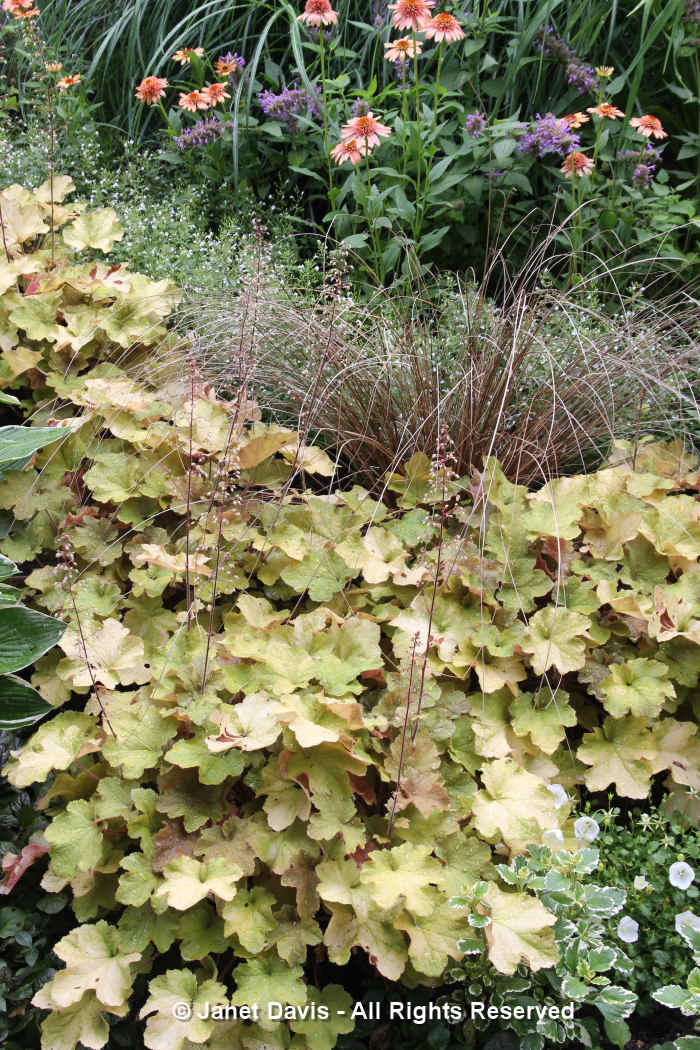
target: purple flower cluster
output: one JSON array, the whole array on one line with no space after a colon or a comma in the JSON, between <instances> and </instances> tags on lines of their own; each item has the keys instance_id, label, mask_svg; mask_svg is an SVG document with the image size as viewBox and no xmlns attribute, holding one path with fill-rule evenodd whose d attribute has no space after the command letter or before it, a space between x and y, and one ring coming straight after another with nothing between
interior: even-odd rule
<instances>
[{"instance_id":1,"label":"purple flower cluster","mask_svg":"<svg viewBox=\"0 0 700 1050\"><path fill-rule=\"evenodd\" d=\"M534 40L535 46L543 52L545 56L553 58L565 65L566 75L568 84L577 88L579 95L588 92L593 94L597 90L598 82L594 69L590 66L583 63L565 41L556 36L551 26L548 26L537 34Z\"/></svg>"},{"instance_id":2,"label":"purple flower cluster","mask_svg":"<svg viewBox=\"0 0 700 1050\"><path fill-rule=\"evenodd\" d=\"M476 138L482 134L486 126L486 119L485 115L476 112L467 115L465 122L465 128L468 134Z\"/></svg>"},{"instance_id":3,"label":"purple flower cluster","mask_svg":"<svg viewBox=\"0 0 700 1050\"><path fill-rule=\"evenodd\" d=\"M298 128L297 117L304 113L315 119L320 120L322 107L321 94L320 88L316 85L312 85L312 93L298 86L298 82L294 81L291 86L284 89L279 95L267 90L259 93L258 99L266 116L279 120L285 123L289 132L294 133Z\"/></svg>"},{"instance_id":4,"label":"purple flower cluster","mask_svg":"<svg viewBox=\"0 0 700 1050\"><path fill-rule=\"evenodd\" d=\"M370 112L370 107L369 103L363 100L358 97L353 104L352 110L352 114L354 118L365 116Z\"/></svg>"},{"instance_id":5,"label":"purple flower cluster","mask_svg":"<svg viewBox=\"0 0 700 1050\"><path fill-rule=\"evenodd\" d=\"M226 129L231 126L231 121L221 121L215 114L202 120L197 121L192 127L187 129L180 135L175 137L174 141L180 150L191 149L216 142Z\"/></svg>"},{"instance_id":6,"label":"purple flower cluster","mask_svg":"<svg viewBox=\"0 0 700 1050\"><path fill-rule=\"evenodd\" d=\"M639 162L635 167L633 171L632 178L633 185L641 190L649 187L653 178L656 166Z\"/></svg>"},{"instance_id":7,"label":"purple flower cluster","mask_svg":"<svg viewBox=\"0 0 700 1050\"><path fill-rule=\"evenodd\" d=\"M218 57L217 62L233 67L227 75L229 83L233 84L237 83L246 64L245 59L237 54L229 52Z\"/></svg>"},{"instance_id":8,"label":"purple flower cluster","mask_svg":"<svg viewBox=\"0 0 700 1050\"><path fill-rule=\"evenodd\" d=\"M373 0L372 9L372 24L378 29L382 28L385 18L387 6L387 0Z\"/></svg>"},{"instance_id":9,"label":"purple flower cluster","mask_svg":"<svg viewBox=\"0 0 700 1050\"><path fill-rule=\"evenodd\" d=\"M520 139L519 147L522 152L529 153L541 159L549 153L556 153L564 157L573 151L578 150L580 146L580 136L572 131L564 119L555 117L551 112L542 117L538 112L535 121L530 123Z\"/></svg>"},{"instance_id":10,"label":"purple flower cluster","mask_svg":"<svg viewBox=\"0 0 700 1050\"><path fill-rule=\"evenodd\" d=\"M645 147L642 153L638 150L627 149L617 152L616 159L620 162L634 162L634 168L632 174L632 184L641 190L649 187L652 181L662 154L648 142Z\"/></svg>"}]
</instances>

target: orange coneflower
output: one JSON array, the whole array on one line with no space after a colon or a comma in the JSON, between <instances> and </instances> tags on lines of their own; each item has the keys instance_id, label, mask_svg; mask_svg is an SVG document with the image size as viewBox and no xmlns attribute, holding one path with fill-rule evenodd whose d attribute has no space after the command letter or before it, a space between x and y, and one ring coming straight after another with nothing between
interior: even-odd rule
<instances>
[{"instance_id":1,"label":"orange coneflower","mask_svg":"<svg viewBox=\"0 0 700 1050\"><path fill-rule=\"evenodd\" d=\"M323 25L329 25L336 24L338 20L337 13L332 9L330 0L306 0L305 9L303 13L298 16L298 20L303 22L308 25L316 27Z\"/></svg>"},{"instance_id":2,"label":"orange coneflower","mask_svg":"<svg viewBox=\"0 0 700 1050\"><path fill-rule=\"evenodd\" d=\"M338 165L348 162L354 165L359 163L368 151L366 147L363 143L359 143L353 138L342 141L331 150L331 155Z\"/></svg>"},{"instance_id":3,"label":"orange coneflower","mask_svg":"<svg viewBox=\"0 0 700 1050\"><path fill-rule=\"evenodd\" d=\"M204 54L204 49L201 47L196 47L194 48L184 48L179 50L172 56L172 60L177 62L183 66L190 63L192 55L196 55L198 58L202 58Z\"/></svg>"},{"instance_id":4,"label":"orange coneflower","mask_svg":"<svg viewBox=\"0 0 700 1050\"><path fill-rule=\"evenodd\" d=\"M54 73L61 71L63 66L61 62L55 63L48 63L45 65L45 69L47 72Z\"/></svg>"},{"instance_id":5,"label":"orange coneflower","mask_svg":"<svg viewBox=\"0 0 700 1050\"><path fill-rule=\"evenodd\" d=\"M426 37L437 42L454 42L465 37L465 35L459 23L455 17L448 13L439 13L430 19L424 30Z\"/></svg>"},{"instance_id":6,"label":"orange coneflower","mask_svg":"<svg viewBox=\"0 0 700 1050\"><path fill-rule=\"evenodd\" d=\"M610 104L605 102L604 102L594 107L587 107L587 111L602 118L607 118L613 120L624 116L624 112Z\"/></svg>"},{"instance_id":7,"label":"orange coneflower","mask_svg":"<svg viewBox=\"0 0 700 1050\"><path fill-rule=\"evenodd\" d=\"M206 86L202 90L202 94L206 96L212 105L216 105L226 99L232 97L226 90L228 83L214 83Z\"/></svg>"},{"instance_id":8,"label":"orange coneflower","mask_svg":"<svg viewBox=\"0 0 700 1050\"><path fill-rule=\"evenodd\" d=\"M64 90L80 82L82 78L81 74L75 74L63 77L56 82L57 89Z\"/></svg>"},{"instance_id":9,"label":"orange coneflower","mask_svg":"<svg viewBox=\"0 0 700 1050\"><path fill-rule=\"evenodd\" d=\"M355 117L341 127L342 140L359 139L364 143L366 150L380 144L380 137L385 137L391 134L391 128L378 122L371 111L364 115Z\"/></svg>"},{"instance_id":10,"label":"orange coneflower","mask_svg":"<svg viewBox=\"0 0 700 1050\"><path fill-rule=\"evenodd\" d=\"M562 118L567 124L570 129L579 129L584 123L589 122L590 118L583 112L578 111L566 115Z\"/></svg>"},{"instance_id":11,"label":"orange coneflower","mask_svg":"<svg viewBox=\"0 0 700 1050\"><path fill-rule=\"evenodd\" d=\"M168 86L167 79L154 76L147 76L139 85L135 93L135 97L139 100L149 105L152 105L159 101L165 94L165 90Z\"/></svg>"},{"instance_id":12,"label":"orange coneflower","mask_svg":"<svg viewBox=\"0 0 700 1050\"><path fill-rule=\"evenodd\" d=\"M667 137L667 133L664 130L660 121L657 117L646 114L638 118L632 118L629 123L640 134L647 138L652 137L660 139Z\"/></svg>"},{"instance_id":13,"label":"orange coneflower","mask_svg":"<svg viewBox=\"0 0 700 1050\"><path fill-rule=\"evenodd\" d=\"M434 0L397 0L397 2L387 6L393 11L392 22L393 26L400 29L410 29L417 31L424 30L431 18L430 10L435 6Z\"/></svg>"},{"instance_id":14,"label":"orange coneflower","mask_svg":"<svg viewBox=\"0 0 700 1050\"><path fill-rule=\"evenodd\" d=\"M182 108L187 110L193 112L210 108L212 104L208 96L197 90L187 93L181 93L179 99L178 105Z\"/></svg>"},{"instance_id":15,"label":"orange coneflower","mask_svg":"<svg viewBox=\"0 0 700 1050\"><path fill-rule=\"evenodd\" d=\"M35 0L3 0L2 9L8 12L18 18L30 18L37 17L40 13L38 8L33 6Z\"/></svg>"},{"instance_id":16,"label":"orange coneflower","mask_svg":"<svg viewBox=\"0 0 700 1050\"><path fill-rule=\"evenodd\" d=\"M413 40L408 38L403 38L392 41L389 41L384 44L385 48L385 58L391 62L405 62L416 55L420 55L422 50L422 44L419 40L415 42L415 49Z\"/></svg>"},{"instance_id":17,"label":"orange coneflower","mask_svg":"<svg viewBox=\"0 0 700 1050\"><path fill-rule=\"evenodd\" d=\"M574 151L566 157L563 164L560 169L563 174L570 177L577 176L582 177L591 173L593 169L593 160L582 152Z\"/></svg>"}]
</instances>

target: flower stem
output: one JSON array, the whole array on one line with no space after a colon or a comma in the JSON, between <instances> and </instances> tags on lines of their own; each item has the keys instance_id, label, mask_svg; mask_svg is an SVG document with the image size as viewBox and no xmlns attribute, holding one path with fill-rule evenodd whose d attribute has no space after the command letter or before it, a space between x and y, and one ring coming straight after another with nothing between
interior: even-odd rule
<instances>
[{"instance_id":1,"label":"flower stem","mask_svg":"<svg viewBox=\"0 0 700 1050\"><path fill-rule=\"evenodd\" d=\"M327 107L327 97L325 67L325 44L323 30L321 26L319 39L322 89L323 101L323 135L324 151L328 168L329 194L332 206L334 197L333 188L333 178L331 161L328 146Z\"/></svg>"},{"instance_id":2,"label":"flower stem","mask_svg":"<svg viewBox=\"0 0 700 1050\"><path fill-rule=\"evenodd\" d=\"M383 275L380 271L380 261L378 248L376 231L370 211L370 205L371 183L370 173L369 150L366 148L365 157L365 162L367 181L365 212L369 226L375 263L376 277L383 281Z\"/></svg>"},{"instance_id":3,"label":"flower stem","mask_svg":"<svg viewBox=\"0 0 700 1050\"><path fill-rule=\"evenodd\" d=\"M421 189L421 180L423 157L422 129L420 103L420 91L418 63L417 41L415 28L412 32L415 87L416 121L417 125L418 145L416 184L416 220L414 228L414 239L417 240L422 222Z\"/></svg>"}]
</instances>

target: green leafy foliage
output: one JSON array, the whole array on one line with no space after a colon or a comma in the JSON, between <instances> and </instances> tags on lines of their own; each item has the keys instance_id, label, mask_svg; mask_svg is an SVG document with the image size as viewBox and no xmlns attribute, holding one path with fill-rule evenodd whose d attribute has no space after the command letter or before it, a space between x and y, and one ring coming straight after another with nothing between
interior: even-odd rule
<instances>
[{"instance_id":1,"label":"green leafy foliage","mask_svg":"<svg viewBox=\"0 0 700 1050\"><path fill-rule=\"evenodd\" d=\"M62 707L4 767L17 788L55 777L46 795L49 892L71 888L78 926L56 948L65 965L33 1001L48 1012L43 1046L106 1045L127 1011L140 1012L139 1038L150 1048L219 1044L222 1030L209 1018L173 1018L172 1004L225 1000L237 1007L283 999L300 1007L328 989L351 958L388 981L434 984L470 949L450 933L460 918L482 933L489 968L513 979L523 962L535 973L560 965L554 913L538 883L500 887L493 864L542 853L553 836L573 848L577 834L568 802L549 789L553 780L572 797L580 785L643 798L661 774L680 790L700 784L695 689L699 672L697 465L678 445L617 446L612 461L595 475L557 480L534 493L508 481L494 460L461 480L419 454L389 477L382 503L359 486L327 489L333 462L292 431L262 421L243 387L223 397L185 369L174 375L163 325L174 292L119 270L58 258L53 270L42 245L0 300L10 308L0 336L41 356L41 379L29 390L20 373L7 383L42 410L47 397L79 420L55 452L40 454L33 472L8 471L0 500L23 524L11 548L38 562L28 581L36 600L68 623L59 649L40 658L32 683L53 707ZM262 1012L259 1043L287 1048L306 1038L291 1021ZM602 885L583 901L598 925L620 908L621 895ZM629 1005L622 994L593 981L604 1017L616 1024ZM92 337L65 342L61 316L85 305ZM228 1048L257 1037L235 1018L225 1030ZM12 246L17 260L36 244L22 226ZM28 230L43 218L35 197L25 203ZM343 1026L330 1017L321 1040L329 1047ZM47 288L36 330L34 307ZM43 529L48 508L58 528ZM312 992L312 959L320 971Z\"/></svg>"}]
</instances>

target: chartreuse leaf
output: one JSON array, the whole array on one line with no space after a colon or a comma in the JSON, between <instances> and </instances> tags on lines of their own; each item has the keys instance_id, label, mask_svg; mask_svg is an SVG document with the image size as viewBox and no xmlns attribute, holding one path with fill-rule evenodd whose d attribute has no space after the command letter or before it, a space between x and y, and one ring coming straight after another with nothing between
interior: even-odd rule
<instances>
[{"instance_id":1,"label":"chartreuse leaf","mask_svg":"<svg viewBox=\"0 0 700 1050\"><path fill-rule=\"evenodd\" d=\"M142 776L145 770L154 767L161 759L176 730L174 719L162 716L155 707L137 697L133 701L129 693L104 694L103 700L114 734L108 733L103 748L103 756L113 767L121 767L124 776L130 779L136 779Z\"/></svg>"},{"instance_id":2,"label":"chartreuse leaf","mask_svg":"<svg viewBox=\"0 0 700 1050\"><path fill-rule=\"evenodd\" d=\"M63 242L76 250L92 248L107 252L115 241L122 239L124 235L123 230L118 221L116 212L111 208L103 208L82 214L73 222L62 230Z\"/></svg>"},{"instance_id":3,"label":"chartreuse leaf","mask_svg":"<svg viewBox=\"0 0 700 1050\"><path fill-rule=\"evenodd\" d=\"M563 607L548 606L531 615L529 622L529 634L521 642L521 648L527 653L532 654L532 667L536 674L542 674L553 666L562 674L582 668L585 663L586 641L584 636L591 625L590 619L582 614Z\"/></svg>"},{"instance_id":4,"label":"chartreuse leaf","mask_svg":"<svg viewBox=\"0 0 700 1050\"><path fill-rule=\"evenodd\" d=\"M232 900L236 894L236 883L244 874L239 867L221 858L216 858L207 862L201 862L191 857L180 857L167 864L163 870L164 880L156 892L156 897L165 896L168 906L180 911L188 909L210 894L219 899L226 901Z\"/></svg>"},{"instance_id":5,"label":"chartreuse leaf","mask_svg":"<svg viewBox=\"0 0 700 1050\"><path fill-rule=\"evenodd\" d=\"M126 872L120 876L119 883L115 896L119 902L133 907L139 907L147 902L161 881L153 871L151 861L142 853L131 853L122 859L121 866Z\"/></svg>"},{"instance_id":6,"label":"chartreuse leaf","mask_svg":"<svg viewBox=\"0 0 700 1050\"><path fill-rule=\"evenodd\" d=\"M148 1018L143 1042L149 1050L181 1050L190 1043L200 1044L206 1042L216 1025L215 1020L199 1018L198 1014L206 1014L208 1007L225 1004L227 1000L225 987L217 981L199 976L187 969L179 970L169 970L149 983L149 996L139 1015L140 1019ZM186 1019L175 1014L175 1007L185 1003L190 1009L190 1018Z\"/></svg>"},{"instance_id":7,"label":"chartreuse leaf","mask_svg":"<svg viewBox=\"0 0 700 1050\"><path fill-rule=\"evenodd\" d=\"M144 666L144 643L140 638L136 638L114 618L108 618L96 629L79 632L67 631L61 640L60 645L67 657L58 665L58 675L65 681L70 681L75 688L92 686L93 681L102 683L107 689L115 689L117 685L140 684L149 681L151 676L149 669Z\"/></svg>"},{"instance_id":8,"label":"chartreuse leaf","mask_svg":"<svg viewBox=\"0 0 700 1050\"><path fill-rule=\"evenodd\" d=\"M41 1026L43 1047L49 1047L53 1050L74 1050L78 1046L86 1047L90 1050L99 1050L108 1043L109 1028L105 1015L105 1011L121 1017L127 1013L127 1007L105 1007L97 998L94 992L89 992L78 1002L65 1009L59 1009L50 996L51 982L40 989L32 999L32 1004L42 1009L52 1011L43 1021Z\"/></svg>"},{"instance_id":9,"label":"chartreuse leaf","mask_svg":"<svg viewBox=\"0 0 700 1050\"><path fill-rule=\"evenodd\" d=\"M559 827L560 817L555 807L555 799L542 780L518 766L512 759L498 759L485 767L482 774L483 788L476 793L473 800L473 813L474 825L481 836L489 841L503 840L512 852L522 852L528 844L539 843L545 831Z\"/></svg>"},{"instance_id":10,"label":"chartreuse leaf","mask_svg":"<svg viewBox=\"0 0 700 1050\"><path fill-rule=\"evenodd\" d=\"M261 1027L266 1027L264 1020L268 1013L268 1005L272 1000L294 1006L303 1004L307 1001L308 991L301 966L291 966L273 954L264 953L234 967L233 974L236 984L236 990L230 1001L234 1005L252 1005L259 1003Z\"/></svg>"},{"instance_id":11,"label":"chartreuse leaf","mask_svg":"<svg viewBox=\"0 0 700 1050\"><path fill-rule=\"evenodd\" d=\"M435 899L431 887L443 886L443 866L431 856L431 847L405 843L390 850L374 851L361 870L361 883L369 887L370 895L380 909L389 909L398 903L403 903L408 911L417 916L428 916L434 911Z\"/></svg>"},{"instance_id":12,"label":"chartreuse leaf","mask_svg":"<svg viewBox=\"0 0 700 1050\"><path fill-rule=\"evenodd\" d=\"M409 940L409 957L415 970L431 977L439 977L443 974L449 958L459 958L461 953L455 939L455 913L445 900L434 899L434 905L431 913L428 917L415 918L406 913L399 915L395 921L396 928L408 934Z\"/></svg>"},{"instance_id":13,"label":"chartreuse leaf","mask_svg":"<svg viewBox=\"0 0 700 1050\"><path fill-rule=\"evenodd\" d=\"M96 867L102 859L105 842L101 830L96 824L93 804L83 799L70 801L64 810L57 814L44 833L51 846L51 869L58 877L71 878L79 871L86 872Z\"/></svg>"},{"instance_id":14,"label":"chartreuse leaf","mask_svg":"<svg viewBox=\"0 0 700 1050\"><path fill-rule=\"evenodd\" d=\"M98 750L98 735L96 719L91 715L71 711L60 713L39 728L25 746L11 753L11 758L3 773L14 787L21 788L35 782L43 782L52 770L66 770L79 755Z\"/></svg>"},{"instance_id":15,"label":"chartreuse leaf","mask_svg":"<svg viewBox=\"0 0 700 1050\"><path fill-rule=\"evenodd\" d=\"M186 739L180 739L165 753L166 760L182 768L197 768L199 780L202 784L209 785L219 784L228 779L240 776L246 766L246 758L238 750L230 750L224 753L213 753L207 746L204 735Z\"/></svg>"},{"instance_id":16,"label":"chartreuse leaf","mask_svg":"<svg viewBox=\"0 0 700 1050\"><path fill-rule=\"evenodd\" d=\"M489 958L496 969L503 973L513 974L521 962L525 962L533 971L554 966L559 958L553 929L556 919L537 898L527 894L501 891L495 883L491 882L482 900L491 921L485 928Z\"/></svg>"},{"instance_id":17,"label":"chartreuse leaf","mask_svg":"<svg viewBox=\"0 0 700 1050\"><path fill-rule=\"evenodd\" d=\"M248 890L241 890L230 903L226 903L220 911L225 923L225 935L230 936L236 935L244 950L253 954L257 954L271 946L271 936L277 925L272 913L272 909L276 903L276 898L260 885Z\"/></svg>"},{"instance_id":18,"label":"chartreuse leaf","mask_svg":"<svg viewBox=\"0 0 700 1050\"><path fill-rule=\"evenodd\" d=\"M649 731L645 719L628 717L616 719L608 716L602 726L584 735L577 751L577 758L591 768L586 772L585 783L590 790L599 791L614 783L619 794L634 798L645 798L648 793L653 768L648 759L655 759L658 749L654 738Z\"/></svg>"},{"instance_id":19,"label":"chartreuse leaf","mask_svg":"<svg viewBox=\"0 0 700 1050\"><path fill-rule=\"evenodd\" d=\"M133 965L142 958L139 952L123 953L120 944L118 930L103 920L94 924L79 926L57 943L53 950L66 965L53 979L51 987L51 997L58 1006L65 1007L79 1002L85 992L94 991L99 1001L107 1006L116 1007L125 1004L130 993L133 977Z\"/></svg>"},{"instance_id":20,"label":"chartreuse leaf","mask_svg":"<svg viewBox=\"0 0 700 1050\"><path fill-rule=\"evenodd\" d=\"M512 724L513 731L519 736L528 734L535 745L547 754L552 754L565 737L567 728L577 725L576 712L568 702L568 694L559 688L552 696L545 692L538 700L524 692L520 694L511 702L510 711L513 719Z\"/></svg>"},{"instance_id":21,"label":"chartreuse leaf","mask_svg":"<svg viewBox=\"0 0 700 1050\"><path fill-rule=\"evenodd\" d=\"M318 991L311 986L308 991L307 1003L327 1007L328 1019L320 1020L311 1013L307 1019L295 1019L290 1022L291 1029L304 1036L304 1040L308 1050L333 1050L339 1035L351 1033L356 1025L351 1018L353 1001L348 993L339 985L331 984Z\"/></svg>"},{"instance_id":22,"label":"chartreuse leaf","mask_svg":"<svg viewBox=\"0 0 700 1050\"><path fill-rule=\"evenodd\" d=\"M207 901L202 901L182 914L177 929L177 935L180 942L180 951L183 959L187 961L202 959L211 954L220 955L230 947L230 940L224 933L224 922L217 914L213 905Z\"/></svg>"},{"instance_id":23,"label":"chartreuse leaf","mask_svg":"<svg viewBox=\"0 0 700 1050\"><path fill-rule=\"evenodd\" d=\"M604 695L603 703L607 711L615 718L619 718L628 713L642 718L654 718L659 715L666 699L675 697L675 688L668 678L669 670L667 665L659 661L645 658L638 658L610 665L608 677L604 679L600 686L601 691Z\"/></svg>"}]
</instances>

